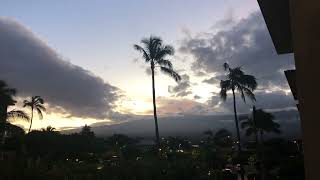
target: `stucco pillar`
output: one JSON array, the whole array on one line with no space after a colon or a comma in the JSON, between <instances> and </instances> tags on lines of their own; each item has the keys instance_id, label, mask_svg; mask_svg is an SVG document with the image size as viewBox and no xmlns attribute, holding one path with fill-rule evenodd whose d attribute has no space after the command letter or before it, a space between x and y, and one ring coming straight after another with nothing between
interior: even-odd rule
<instances>
[{"instance_id":1,"label":"stucco pillar","mask_svg":"<svg viewBox=\"0 0 320 180\"><path fill-rule=\"evenodd\" d=\"M291 22L292 27L293 45L295 56L296 72L299 107L301 118L305 164L306 180L320 180L320 90L319 86L320 80L320 15L320 0L290 0Z\"/></svg>"}]
</instances>

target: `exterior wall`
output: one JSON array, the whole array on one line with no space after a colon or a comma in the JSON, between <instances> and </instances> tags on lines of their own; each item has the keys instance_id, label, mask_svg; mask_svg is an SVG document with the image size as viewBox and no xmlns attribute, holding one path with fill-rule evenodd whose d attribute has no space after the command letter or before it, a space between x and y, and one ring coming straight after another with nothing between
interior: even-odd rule
<instances>
[{"instance_id":1,"label":"exterior wall","mask_svg":"<svg viewBox=\"0 0 320 180\"><path fill-rule=\"evenodd\" d=\"M293 48L295 53L296 73L299 105L301 118L304 148L306 179L309 180L320 180L320 175L319 167L320 159L320 118L319 114L320 110L320 94L319 90L320 76L320 32L320 0L290 0L291 20L293 39Z\"/></svg>"}]
</instances>

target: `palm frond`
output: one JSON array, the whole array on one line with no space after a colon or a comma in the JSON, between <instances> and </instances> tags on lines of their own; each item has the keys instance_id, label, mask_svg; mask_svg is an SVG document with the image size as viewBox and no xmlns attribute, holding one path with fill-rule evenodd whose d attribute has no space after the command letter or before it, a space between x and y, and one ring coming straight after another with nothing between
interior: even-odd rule
<instances>
[{"instance_id":1,"label":"palm frond","mask_svg":"<svg viewBox=\"0 0 320 180\"><path fill-rule=\"evenodd\" d=\"M142 55L146 62L149 62L150 60L150 58L147 52L140 46L135 44L134 46L134 50L135 49L140 52L142 53Z\"/></svg>"},{"instance_id":2,"label":"palm frond","mask_svg":"<svg viewBox=\"0 0 320 180\"><path fill-rule=\"evenodd\" d=\"M223 88L229 90L231 89L231 81L229 80L221 80L220 83L220 88Z\"/></svg>"},{"instance_id":3,"label":"palm frond","mask_svg":"<svg viewBox=\"0 0 320 180\"><path fill-rule=\"evenodd\" d=\"M40 129L44 132L52 132L56 130L57 129L51 126L47 126L46 128L42 128Z\"/></svg>"},{"instance_id":4,"label":"palm frond","mask_svg":"<svg viewBox=\"0 0 320 180\"><path fill-rule=\"evenodd\" d=\"M161 59L157 61L157 64L161 65L159 66L164 66L171 69L173 68L172 64L170 60Z\"/></svg>"},{"instance_id":5,"label":"palm frond","mask_svg":"<svg viewBox=\"0 0 320 180\"><path fill-rule=\"evenodd\" d=\"M158 51L158 46L159 48L162 44L162 41L160 37L151 36L148 38L142 39L141 42L145 46L149 53L149 56L150 60L153 59L155 59L156 55Z\"/></svg>"},{"instance_id":6,"label":"palm frond","mask_svg":"<svg viewBox=\"0 0 320 180\"><path fill-rule=\"evenodd\" d=\"M244 74L244 72L243 72L241 67L236 67L232 69L232 73L238 76L243 76Z\"/></svg>"},{"instance_id":7,"label":"palm frond","mask_svg":"<svg viewBox=\"0 0 320 180\"><path fill-rule=\"evenodd\" d=\"M35 102L37 103L44 104L44 102L43 98L42 98L39 96L35 96Z\"/></svg>"},{"instance_id":8,"label":"palm frond","mask_svg":"<svg viewBox=\"0 0 320 180\"><path fill-rule=\"evenodd\" d=\"M23 105L23 107L32 107L33 105L33 103L27 100L24 100Z\"/></svg>"},{"instance_id":9,"label":"palm frond","mask_svg":"<svg viewBox=\"0 0 320 180\"><path fill-rule=\"evenodd\" d=\"M43 119L43 114L41 110L42 109L36 108L37 113L39 117L39 119Z\"/></svg>"},{"instance_id":10,"label":"palm frond","mask_svg":"<svg viewBox=\"0 0 320 180\"><path fill-rule=\"evenodd\" d=\"M163 67L164 66L160 67L162 72L168 75L173 78L176 82L179 82L181 80L181 76L176 72L172 69L171 68Z\"/></svg>"},{"instance_id":11,"label":"palm frond","mask_svg":"<svg viewBox=\"0 0 320 180\"><path fill-rule=\"evenodd\" d=\"M156 57L155 55L155 59L162 59L166 58L167 55L173 55L174 53L174 49L173 47L169 45L164 45L166 46L159 46L157 52Z\"/></svg>"},{"instance_id":12,"label":"palm frond","mask_svg":"<svg viewBox=\"0 0 320 180\"><path fill-rule=\"evenodd\" d=\"M256 78L254 76L250 75L248 75L244 74L244 76L243 74L240 80L240 83L244 86L245 86L251 90L252 91L256 89L258 84L257 85Z\"/></svg>"},{"instance_id":13,"label":"palm frond","mask_svg":"<svg viewBox=\"0 0 320 180\"><path fill-rule=\"evenodd\" d=\"M254 93L249 89L244 87L243 90L245 92L246 96L250 98L250 100L255 101L256 101L256 99Z\"/></svg>"},{"instance_id":14,"label":"palm frond","mask_svg":"<svg viewBox=\"0 0 320 180\"><path fill-rule=\"evenodd\" d=\"M281 133L280 128L280 124L276 122L274 122L275 117L270 113L266 112L265 111L261 109L257 109L255 114L256 124L257 128L265 132L270 132L277 133L277 134Z\"/></svg>"},{"instance_id":15,"label":"palm frond","mask_svg":"<svg viewBox=\"0 0 320 180\"><path fill-rule=\"evenodd\" d=\"M226 101L227 95L227 90L225 89L221 89L220 92L220 96L223 101Z\"/></svg>"},{"instance_id":16,"label":"palm frond","mask_svg":"<svg viewBox=\"0 0 320 180\"><path fill-rule=\"evenodd\" d=\"M256 79L254 76L245 74L242 70L242 68L240 67L231 68L226 62L224 65L225 70L228 69L229 69L229 73L227 75L227 80L231 81L228 88L226 88L227 86L223 84L220 84L222 92L227 91L231 89L235 89L240 93L241 97L246 104L246 97L253 101L256 101L255 96L253 93L253 91L257 88L257 84ZM222 89L225 88L227 89Z\"/></svg>"},{"instance_id":17,"label":"palm frond","mask_svg":"<svg viewBox=\"0 0 320 180\"><path fill-rule=\"evenodd\" d=\"M37 108L41 110L42 111L46 111L46 108L41 104L37 104L36 107Z\"/></svg>"},{"instance_id":18,"label":"palm frond","mask_svg":"<svg viewBox=\"0 0 320 180\"><path fill-rule=\"evenodd\" d=\"M12 110L8 112L7 113L7 117L10 118L18 118L20 119L29 121L29 119L30 119L28 114L23 111L19 110Z\"/></svg>"},{"instance_id":19,"label":"palm frond","mask_svg":"<svg viewBox=\"0 0 320 180\"><path fill-rule=\"evenodd\" d=\"M220 95L221 99L225 101L227 97L227 92L230 88L230 84L231 84L230 80L221 80L220 82L220 86L221 90L220 91Z\"/></svg>"},{"instance_id":20,"label":"palm frond","mask_svg":"<svg viewBox=\"0 0 320 180\"><path fill-rule=\"evenodd\" d=\"M239 90L241 94L241 98L243 99L244 103L246 103L246 99L243 88L241 87L237 89Z\"/></svg>"},{"instance_id":21,"label":"palm frond","mask_svg":"<svg viewBox=\"0 0 320 180\"><path fill-rule=\"evenodd\" d=\"M223 67L225 71L229 70L229 66L230 67L228 63L225 62L223 65Z\"/></svg>"}]
</instances>

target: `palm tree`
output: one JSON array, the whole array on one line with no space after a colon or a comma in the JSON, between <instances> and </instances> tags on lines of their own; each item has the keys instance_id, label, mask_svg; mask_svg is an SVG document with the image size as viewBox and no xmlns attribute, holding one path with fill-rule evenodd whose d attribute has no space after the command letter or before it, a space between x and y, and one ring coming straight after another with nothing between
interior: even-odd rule
<instances>
[{"instance_id":1,"label":"palm tree","mask_svg":"<svg viewBox=\"0 0 320 180\"><path fill-rule=\"evenodd\" d=\"M242 70L241 67L231 68L228 63L224 63L224 70L227 71L226 77L227 79L225 80L221 80L220 85L221 90L220 93L221 98L225 101L227 97L227 93L230 89L232 91L233 99L234 115L236 128L238 143L237 141L239 153L240 151L241 153L241 140L237 113L236 106L236 102L235 91L238 91L241 95L241 97L245 103L246 101L246 96L253 101L256 101L255 96L252 92L257 88L257 84L256 79L254 76L245 74Z\"/></svg>"},{"instance_id":2,"label":"palm tree","mask_svg":"<svg viewBox=\"0 0 320 180\"><path fill-rule=\"evenodd\" d=\"M214 173L215 178L213 179L217 179L219 172L221 173L223 168L223 164L229 163L227 162L232 158L233 150L233 145L234 141L233 140L232 133L228 131L229 130L223 128L223 129L218 130L215 134L213 131L209 130L204 132L204 136L205 134L207 138L203 151L204 152L205 158L209 164L210 168L212 168L218 173Z\"/></svg>"},{"instance_id":3,"label":"palm tree","mask_svg":"<svg viewBox=\"0 0 320 180\"><path fill-rule=\"evenodd\" d=\"M51 126L47 126L46 128L42 128L41 131L46 132L53 132L57 129Z\"/></svg>"},{"instance_id":4,"label":"palm tree","mask_svg":"<svg viewBox=\"0 0 320 180\"><path fill-rule=\"evenodd\" d=\"M32 96L30 101L28 100L24 100L24 102L22 103L24 103L23 107L30 107L31 109L31 113L30 124L28 132L32 131L31 130L33 117L34 111L35 110L36 110L40 119L44 118L43 117L43 116L42 112L47 110L46 109L43 105L44 104L44 100L39 96Z\"/></svg>"},{"instance_id":5,"label":"palm tree","mask_svg":"<svg viewBox=\"0 0 320 180\"><path fill-rule=\"evenodd\" d=\"M261 162L261 167L262 171L261 175L263 180L265 179L264 157L264 133L274 133L278 134L282 132L279 130L280 126L278 123L274 122L274 116L270 113L264 111L264 110L260 109L256 110L254 106L253 108L253 113L252 117L248 117L246 120L241 123L241 127L246 130L246 135L249 136L254 135L255 137L256 142L257 146L257 154L260 154ZM259 134L260 136L260 144L259 141Z\"/></svg>"},{"instance_id":6,"label":"palm tree","mask_svg":"<svg viewBox=\"0 0 320 180\"><path fill-rule=\"evenodd\" d=\"M20 119L24 120L29 121L30 118L29 118L28 114L23 111L19 110L12 110L5 113L7 114L3 115L6 117L5 121L0 127L1 136L2 140L2 144L4 144L5 140L5 136L6 137L8 132L10 132L10 127L12 127L12 125L8 122L12 119Z\"/></svg>"},{"instance_id":7,"label":"palm tree","mask_svg":"<svg viewBox=\"0 0 320 180\"><path fill-rule=\"evenodd\" d=\"M86 123L85 126L81 129L80 134L81 135L87 137L95 137L95 135L93 131L92 131L90 126L86 126L88 125Z\"/></svg>"},{"instance_id":8,"label":"palm tree","mask_svg":"<svg viewBox=\"0 0 320 180\"><path fill-rule=\"evenodd\" d=\"M146 63L150 63L151 72L152 78L152 84L153 104L153 108L155 124L156 142L158 146L160 146L160 142L158 124L156 107L155 86L155 81L154 77L156 68L160 68L161 71L166 74L175 79L178 83L181 79L180 75L176 72L174 70L172 64L170 60L168 60L168 56L170 56L174 54L174 49L172 46L168 45L163 45L161 38L157 37L150 36L150 38L146 38L141 40L143 47L139 45L134 44L134 48L141 53Z\"/></svg>"},{"instance_id":9,"label":"palm tree","mask_svg":"<svg viewBox=\"0 0 320 180\"><path fill-rule=\"evenodd\" d=\"M7 110L8 106L11 106L15 104L16 102L13 98L16 94L16 90L12 88L9 88L5 81L0 80L0 123L5 123L7 120Z\"/></svg>"},{"instance_id":10,"label":"palm tree","mask_svg":"<svg viewBox=\"0 0 320 180\"><path fill-rule=\"evenodd\" d=\"M4 142L4 141L8 125L8 122L10 119L19 118L26 120L30 120L29 119L28 115L24 112L19 110L12 110L8 112L8 107L11 106L15 105L16 101L12 97L16 95L16 89L12 88L9 88L6 82L1 80L0 81L0 134L2 141L3 144Z\"/></svg>"},{"instance_id":11,"label":"palm tree","mask_svg":"<svg viewBox=\"0 0 320 180\"><path fill-rule=\"evenodd\" d=\"M261 109L256 109L258 110L254 110L254 116L252 117L250 117L245 121L241 123L241 127L244 129L246 129L246 135L248 136L255 135L257 144L259 140L258 137L260 134L260 138L261 144L264 144L264 133L274 133L278 134L282 132L279 130L280 126L277 122L274 122L275 117L270 113L266 112L265 111Z\"/></svg>"}]
</instances>

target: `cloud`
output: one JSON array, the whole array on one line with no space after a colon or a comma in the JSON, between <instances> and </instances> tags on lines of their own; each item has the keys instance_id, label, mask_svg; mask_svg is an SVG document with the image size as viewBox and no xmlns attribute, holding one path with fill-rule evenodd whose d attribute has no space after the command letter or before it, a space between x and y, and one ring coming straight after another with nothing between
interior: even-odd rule
<instances>
[{"instance_id":1,"label":"cloud","mask_svg":"<svg viewBox=\"0 0 320 180\"><path fill-rule=\"evenodd\" d=\"M35 95L39 95L43 97L50 106L49 110L62 110L71 116L101 119L106 118L112 111L114 104L118 97L118 89L83 68L66 61L53 49L49 47L46 43L39 39L31 30L12 19L0 17L0 53L1 57L0 66L0 78L7 81L10 86L17 88L19 96L23 97Z\"/></svg>"},{"instance_id":2,"label":"cloud","mask_svg":"<svg viewBox=\"0 0 320 180\"><path fill-rule=\"evenodd\" d=\"M201 82L209 84L214 84L219 83L219 81L216 77L212 77L208 79L205 79Z\"/></svg>"},{"instance_id":3,"label":"cloud","mask_svg":"<svg viewBox=\"0 0 320 180\"><path fill-rule=\"evenodd\" d=\"M255 104L256 104L256 106L261 108L274 110L278 109L295 108L296 108L296 104L291 93L287 94L283 91L279 90L278 91L268 92L261 92L256 93L256 98L257 100Z\"/></svg>"},{"instance_id":4,"label":"cloud","mask_svg":"<svg viewBox=\"0 0 320 180\"><path fill-rule=\"evenodd\" d=\"M259 91L255 92L256 100L258 101L254 102L250 101L252 100L246 99L246 103L242 100L240 95L237 92L236 97L237 111L240 113L248 113L250 109L254 105L258 108L260 108L275 111L287 109L295 109L296 105L294 100L292 94L287 94L283 91L281 90L277 90L279 91L267 92L263 91ZM218 94L214 94L209 102L210 106L214 108L214 111L226 113L233 113L233 99L231 94L228 94L228 97L226 101L222 101L219 96Z\"/></svg>"},{"instance_id":5,"label":"cloud","mask_svg":"<svg viewBox=\"0 0 320 180\"><path fill-rule=\"evenodd\" d=\"M223 74L223 70L222 66L224 62L228 62L232 66L242 66L242 67L246 73L255 75L261 88L264 87L276 86L287 89L288 87L283 71L285 70L294 68L293 54L285 55L277 55L269 34L262 16L260 12L256 12L251 14L246 18L236 21L231 20L227 17L228 26L222 28L221 25L226 24L223 19L218 28L213 32L200 33L192 37L187 37L182 41L180 49L181 52L191 54L195 59L192 65L193 71L197 73L199 72L214 73L218 75ZM231 27L230 23L234 23Z\"/></svg>"},{"instance_id":6,"label":"cloud","mask_svg":"<svg viewBox=\"0 0 320 180\"><path fill-rule=\"evenodd\" d=\"M194 95L193 99L194 98L196 100L201 99L201 96L197 95Z\"/></svg>"},{"instance_id":7,"label":"cloud","mask_svg":"<svg viewBox=\"0 0 320 180\"><path fill-rule=\"evenodd\" d=\"M187 99L180 99L182 98L176 99L169 98L163 97L159 97L157 100L157 106L158 106L157 110L158 114L163 115L172 115L191 114L204 114L208 113L208 105L206 104L197 102L193 100Z\"/></svg>"},{"instance_id":8,"label":"cloud","mask_svg":"<svg viewBox=\"0 0 320 180\"><path fill-rule=\"evenodd\" d=\"M182 75L181 76L181 81L177 84L179 85L173 86L168 86L168 92L173 94L176 97L184 97L189 95L193 93L192 92L190 89L191 88L190 77L186 74Z\"/></svg>"},{"instance_id":9,"label":"cloud","mask_svg":"<svg viewBox=\"0 0 320 180\"><path fill-rule=\"evenodd\" d=\"M236 21L231 15L227 16L225 20L221 20L221 23L217 23L207 32L187 36L181 43L180 52L190 54L193 58L192 69L195 74L202 72L206 73L208 78L203 80L203 82L219 86L220 80L224 79L223 63L228 62L232 67L241 66L246 73L254 75L257 79L259 90L255 92L257 99L256 103L259 108L274 109L279 109L291 107L296 107L292 95L286 95L284 91L289 89L283 70L294 69L294 60L292 54L282 55L277 54L262 16L261 12L254 12L247 17ZM233 112L232 97L225 102L221 102L219 94L214 94L209 102L216 112ZM250 103L244 104L240 98L236 98L239 112L247 112L251 107ZM214 76L208 77L210 74L214 74ZM272 90L271 94L266 92Z\"/></svg>"},{"instance_id":10,"label":"cloud","mask_svg":"<svg viewBox=\"0 0 320 180\"><path fill-rule=\"evenodd\" d=\"M194 71L194 76L201 77L207 76L207 73L206 73L202 71Z\"/></svg>"}]
</instances>

